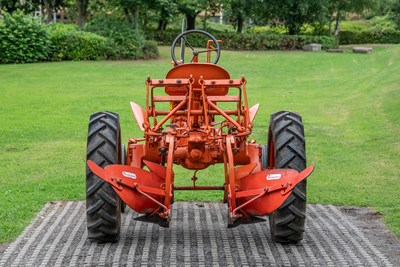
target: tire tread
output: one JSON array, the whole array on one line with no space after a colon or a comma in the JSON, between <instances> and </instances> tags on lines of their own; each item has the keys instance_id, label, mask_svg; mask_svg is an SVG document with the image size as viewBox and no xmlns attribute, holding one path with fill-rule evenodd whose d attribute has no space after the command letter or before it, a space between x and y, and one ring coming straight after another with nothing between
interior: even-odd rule
<instances>
[{"instance_id":1,"label":"tire tread","mask_svg":"<svg viewBox=\"0 0 400 267\"><path fill-rule=\"evenodd\" d=\"M306 165L305 140L304 135L304 129L301 116L297 113L286 111L281 111L271 115L269 133L269 143L274 142L275 168L289 168L294 169L300 172L305 169ZM274 212L269 216L270 228L272 238L275 242L282 243L297 243L303 239L304 228L306 216L306 180L302 180L294 189L290 195L282 205Z\"/></svg>"},{"instance_id":2,"label":"tire tread","mask_svg":"<svg viewBox=\"0 0 400 267\"><path fill-rule=\"evenodd\" d=\"M117 241L119 237L121 221L120 200L111 185L108 184L98 177L86 166L86 209L88 236L89 241L104 242L110 242ZM91 160L103 168L110 164L116 164L120 163L119 151L120 135L119 118L116 113L108 112L98 112L90 116L89 125L87 147L87 160Z\"/></svg>"}]
</instances>

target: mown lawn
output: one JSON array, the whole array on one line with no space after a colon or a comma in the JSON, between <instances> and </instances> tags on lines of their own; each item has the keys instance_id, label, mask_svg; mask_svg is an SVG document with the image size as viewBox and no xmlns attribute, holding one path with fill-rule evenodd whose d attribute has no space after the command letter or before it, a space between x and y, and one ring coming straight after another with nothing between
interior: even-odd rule
<instances>
[{"instance_id":1,"label":"mown lawn","mask_svg":"<svg viewBox=\"0 0 400 267\"><path fill-rule=\"evenodd\" d=\"M382 213L387 224L396 234L400 236L400 88L400 46L393 46L388 48L377 48L369 55L292 52L223 52L220 62L235 78L244 73L248 80L249 103L253 104L259 102L261 106L252 137L260 143L266 143L269 114L282 109L296 111L302 114L306 129L308 163L317 165L308 183L309 203L343 205L370 206ZM9 241L16 237L45 203L54 200L69 200L84 199L84 180L85 152L88 116L97 110L110 110L120 113L124 141L129 137L140 137L141 133L135 123L129 107L129 100L144 105L144 81L147 75L160 79L171 68L168 48L162 48L162 60L148 61L66 62L0 66L0 244ZM221 199L220 192L176 192L176 200L216 201ZM222 167L216 166L198 173L200 183L222 184ZM192 173L177 169L177 183L189 184Z\"/></svg>"}]
</instances>

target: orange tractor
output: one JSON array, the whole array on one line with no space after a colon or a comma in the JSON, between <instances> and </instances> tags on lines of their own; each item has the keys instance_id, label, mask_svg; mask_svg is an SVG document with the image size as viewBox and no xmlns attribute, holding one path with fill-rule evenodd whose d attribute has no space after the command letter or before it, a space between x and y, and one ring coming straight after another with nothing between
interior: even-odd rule
<instances>
[{"instance_id":1,"label":"orange tractor","mask_svg":"<svg viewBox=\"0 0 400 267\"><path fill-rule=\"evenodd\" d=\"M173 43L171 52L174 66L167 74L165 78L158 79L146 78L146 101L144 109L135 103L131 102L132 111L139 127L143 132L143 138L129 138L127 148L121 144L119 118L117 114L112 112L99 112L90 116L87 149L86 194L88 238L92 241L104 242L117 240L120 234L121 212L128 206L138 213L144 214L146 220L169 226L175 190L222 190L228 207L228 228L244 222L253 222L259 216L269 215L270 229L273 240L280 243L299 242L303 237L306 212L306 179L313 170L313 166L306 168L306 161L304 131L301 117L294 112L282 111L271 115L267 145L261 145L252 140L248 140L253 128L253 122L260 104L249 107L246 88L246 80L244 76L238 79L232 79L227 71L216 64L220 56L219 41L207 32L196 30L190 30L179 35ZM218 163L224 164L224 176L220 185L196 186L196 172ZM175 186L174 164L194 171L193 186ZM189 42L191 35L205 35L208 41L205 48L198 49ZM188 51L191 57L190 63L184 61ZM181 49L179 61L174 50ZM199 63L200 54L205 58L205 63ZM230 109L223 108L227 103L236 108ZM165 109L160 109L163 103L168 105Z\"/></svg>"}]
</instances>

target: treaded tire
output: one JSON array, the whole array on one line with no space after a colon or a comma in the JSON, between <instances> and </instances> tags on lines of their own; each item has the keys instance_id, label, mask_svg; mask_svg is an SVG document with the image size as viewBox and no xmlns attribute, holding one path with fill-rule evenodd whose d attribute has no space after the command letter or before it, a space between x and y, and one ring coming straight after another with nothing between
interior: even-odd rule
<instances>
[{"instance_id":1,"label":"treaded tire","mask_svg":"<svg viewBox=\"0 0 400 267\"><path fill-rule=\"evenodd\" d=\"M88 237L90 241L103 242L113 242L119 239L121 220L121 200L112 187L90 171L86 164L86 205L87 221ZM87 160L91 160L103 168L108 165L121 163L121 147L119 118L118 114L111 112L98 112L90 116L88 131L87 148Z\"/></svg>"},{"instance_id":2,"label":"treaded tire","mask_svg":"<svg viewBox=\"0 0 400 267\"><path fill-rule=\"evenodd\" d=\"M267 162L267 167L280 168L287 168L294 169L300 172L306 168L306 158L305 147L304 128L300 114L287 111L281 111L271 115L268 137ZM297 243L303 239L304 228L306 216L306 180L302 180L293 190L291 194L281 206L276 211L269 215L270 230L272 238L275 242L282 243Z\"/></svg>"}]
</instances>

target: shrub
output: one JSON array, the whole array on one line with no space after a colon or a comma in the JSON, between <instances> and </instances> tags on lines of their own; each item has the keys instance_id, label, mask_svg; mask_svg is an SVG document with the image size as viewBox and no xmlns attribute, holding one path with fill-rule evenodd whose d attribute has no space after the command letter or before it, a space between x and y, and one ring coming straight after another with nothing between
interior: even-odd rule
<instances>
[{"instance_id":1,"label":"shrub","mask_svg":"<svg viewBox=\"0 0 400 267\"><path fill-rule=\"evenodd\" d=\"M50 26L49 31L52 44L52 50L53 60L94 60L105 59L113 56L113 46L116 46L113 42L106 38L90 32L78 31L74 25L55 24Z\"/></svg>"},{"instance_id":2,"label":"shrub","mask_svg":"<svg viewBox=\"0 0 400 267\"><path fill-rule=\"evenodd\" d=\"M245 33L241 34L225 32L219 32L215 33L210 33L218 39L222 39L221 48L229 50L289 50L302 49L303 46L310 43L321 43L323 49L327 49L337 47L337 42L335 38L330 36L288 35L254 33ZM157 41L161 45L171 45L176 36L180 35L180 31L154 31L146 33L148 37ZM193 38L195 36L187 36L192 38L188 38L189 41L193 46L202 47L206 44L207 38L205 37L197 38Z\"/></svg>"},{"instance_id":3,"label":"shrub","mask_svg":"<svg viewBox=\"0 0 400 267\"><path fill-rule=\"evenodd\" d=\"M50 43L48 33L46 30L46 25L42 24L39 20L19 12L15 12L11 15L5 12L3 15L4 16L3 21L0 25L0 63L22 63L35 62L47 60L50 52Z\"/></svg>"},{"instance_id":4,"label":"shrub","mask_svg":"<svg viewBox=\"0 0 400 267\"><path fill-rule=\"evenodd\" d=\"M103 15L95 18L91 21L85 25L85 30L91 32L107 37L113 40L117 46L115 47L116 51L116 58L126 58L130 59L147 58L152 58L156 55L158 55L158 49L156 53L153 50L158 48L153 44L151 50L150 48L151 44L147 44L148 48L145 48L145 38L143 32L137 30L133 30L128 23L120 19L114 17L110 15ZM153 54L151 55L146 55L146 50Z\"/></svg>"},{"instance_id":5,"label":"shrub","mask_svg":"<svg viewBox=\"0 0 400 267\"><path fill-rule=\"evenodd\" d=\"M159 53L158 49L157 44L155 41L151 41L145 41L143 48L143 58L146 59L155 59L159 57Z\"/></svg>"},{"instance_id":6,"label":"shrub","mask_svg":"<svg viewBox=\"0 0 400 267\"><path fill-rule=\"evenodd\" d=\"M372 26L369 30L373 32L392 32L398 30L400 30L399 29L396 24L392 19L390 19L389 15L385 15L387 16L376 16L371 19L372 25Z\"/></svg>"},{"instance_id":7,"label":"shrub","mask_svg":"<svg viewBox=\"0 0 400 267\"><path fill-rule=\"evenodd\" d=\"M15 63L34 62L48 60L88 60L111 59L136 59L141 58L150 59L158 57L158 49L156 43L151 41L146 42L142 32L133 30L125 23L114 21L104 20L94 21L88 24L87 29L93 32L80 31L73 25L63 24L61 23L46 25L29 15L25 15L19 12L11 14L4 13L4 19L0 21L0 63Z\"/></svg>"},{"instance_id":8,"label":"shrub","mask_svg":"<svg viewBox=\"0 0 400 267\"><path fill-rule=\"evenodd\" d=\"M249 33L254 33L269 34L267 33L283 34L287 33L287 29L283 26L282 25L278 25L276 26L252 26L249 30L248 29Z\"/></svg>"},{"instance_id":9,"label":"shrub","mask_svg":"<svg viewBox=\"0 0 400 267\"><path fill-rule=\"evenodd\" d=\"M341 45L350 44L356 44L379 43L400 43L400 31L391 30L389 31L374 32L370 31L353 32L345 31L341 31L339 35L339 41Z\"/></svg>"},{"instance_id":10,"label":"shrub","mask_svg":"<svg viewBox=\"0 0 400 267\"><path fill-rule=\"evenodd\" d=\"M342 24L342 29L339 35L339 40L340 44L354 44L377 43L400 43L400 30L387 14L386 16L377 16L369 20L351 21L344 21Z\"/></svg>"}]
</instances>

